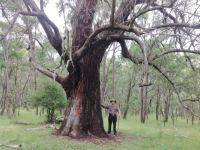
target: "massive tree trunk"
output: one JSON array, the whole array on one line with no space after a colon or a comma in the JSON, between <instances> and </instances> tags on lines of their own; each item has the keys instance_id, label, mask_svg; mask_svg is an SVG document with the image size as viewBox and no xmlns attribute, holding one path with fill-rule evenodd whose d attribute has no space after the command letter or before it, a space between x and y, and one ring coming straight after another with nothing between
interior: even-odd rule
<instances>
[{"instance_id":1,"label":"massive tree trunk","mask_svg":"<svg viewBox=\"0 0 200 150\"><path fill-rule=\"evenodd\" d=\"M61 127L58 132L62 135L68 135L74 137L79 137L82 135L92 134L96 136L105 136L106 134L103 127L103 122L101 109L100 90L99 70L100 66L100 61L98 61L93 57L88 56L88 57L84 59L84 63L80 70L75 73L72 77L72 81L73 79L75 84L74 84L72 88L70 93L67 92L69 103L69 105L65 113L65 117Z\"/></svg>"},{"instance_id":2,"label":"massive tree trunk","mask_svg":"<svg viewBox=\"0 0 200 150\"><path fill-rule=\"evenodd\" d=\"M68 135L72 137L79 137L85 135L92 134L96 136L104 136L106 135L105 131L103 127L103 122L101 109L100 86L100 64L102 60L106 47L102 47L102 49L92 49L91 52L85 55L80 62L74 64L76 69L71 72L67 80L71 83L63 83L63 86L66 90L69 103L67 110L66 109L64 120L59 130L59 134L64 135ZM72 52L74 52L83 45L87 38L92 32L92 27L93 17L96 7L97 0L83 0L77 2L78 9L77 7L78 13L72 18L73 26L73 39L72 44L73 48Z\"/></svg>"}]
</instances>

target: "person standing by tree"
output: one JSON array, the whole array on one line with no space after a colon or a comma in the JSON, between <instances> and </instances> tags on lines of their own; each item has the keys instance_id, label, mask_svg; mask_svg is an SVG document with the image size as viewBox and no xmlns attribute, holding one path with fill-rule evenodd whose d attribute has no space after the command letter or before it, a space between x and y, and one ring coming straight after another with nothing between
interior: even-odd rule
<instances>
[{"instance_id":1,"label":"person standing by tree","mask_svg":"<svg viewBox=\"0 0 200 150\"><path fill-rule=\"evenodd\" d=\"M110 101L111 104L108 106L106 106L102 105L103 108L108 109L109 113L108 120L108 134L112 133L111 132L111 128L113 123L113 131L115 136L117 132L116 130L117 116L117 114L120 115L119 105L118 107L117 102L115 99L113 99L111 100Z\"/></svg>"}]
</instances>

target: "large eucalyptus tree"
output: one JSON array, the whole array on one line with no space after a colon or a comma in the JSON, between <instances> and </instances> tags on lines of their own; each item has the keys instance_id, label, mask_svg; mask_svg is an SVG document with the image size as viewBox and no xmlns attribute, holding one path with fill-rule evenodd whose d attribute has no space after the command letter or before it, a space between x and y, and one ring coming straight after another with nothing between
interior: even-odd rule
<instances>
[{"instance_id":1,"label":"large eucalyptus tree","mask_svg":"<svg viewBox=\"0 0 200 150\"><path fill-rule=\"evenodd\" d=\"M156 60L167 54L177 52L184 52L188 60L190 59L185 53L200 53L195 45L199 40L198 32L194 31L200 27L198 22L199 16L199 7L195 7L195 10L190 8L187 0L111 0L100 1L96 0L74 0L75 7L71 6L66 1L61 1L67 4L62 7L72 7L74 13L70 19L72 35L71 45L66 48L63 43L63 39L57 26L49 19L45 13L43 0L37 3L33 0L23 0L21 8L15 14L11 22L11 26L7 32L2 36L2 40L7 35L20 15L25 16L35 16L42 26L50 43L55 49L63 61L66 65L68 72L67 76L62 76L47 69L36 63L32 54L30 57L30 61L37 70L61 84L66 93L69 103L64 115L64 120L60 128L57 132L61 135L65 135L75 137L91 134L102 137L106 135L103 125L101 106L100 87L100 74L99 76L100 65L107 48L115 42L119 43L121 47L121 55L136 64L141 64L143 68L142 82L140 86L141 90L142 109L141 116L143 123L145 120L145 116L147 109L147 87L150 85L148 77L149 71L148 67L151 66L163 75L170 83L175 90L175 85L156 64ZM97 13L97 6L99 2L108 4L110 8L110 16L104 16L104 23L100 22L94 21L95 16ZM136 57L129 52L127 46L127 41L131 41L139 45L141 52L141 57ZM32 32L29 28L30 50L34 50ZM152 52L155 47L159 48L162 50L160 55ZM146 42L147 39L154 39L158 44ZM194 0L192 3L199 2ZM105 8L99 8L103 10ZM65 16L65 22L67 21ZM170 45L167 47L164 45Z\"/></svg>"}]
</instances>

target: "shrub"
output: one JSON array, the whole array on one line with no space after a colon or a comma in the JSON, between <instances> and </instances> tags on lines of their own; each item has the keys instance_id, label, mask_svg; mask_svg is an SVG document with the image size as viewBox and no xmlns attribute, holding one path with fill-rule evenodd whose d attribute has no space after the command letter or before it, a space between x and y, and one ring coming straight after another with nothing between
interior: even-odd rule
<instances>
[{"instance_id":1,"label":"shrub","mask_svg":"<svg viewBox=\"0 0 200 150\"><path fill-rule=\"evenodd\" d=\"M61 109L65 107L66 105L66 98L64 94L63 89L57 84L53 82L45 82L36 92L32 97L33 106L36 107L42 106L42 107L46 109L47 113L47 122L49 123L53 123L55 120L55 110L57 109Z\"/></svg>"}]
</instances>

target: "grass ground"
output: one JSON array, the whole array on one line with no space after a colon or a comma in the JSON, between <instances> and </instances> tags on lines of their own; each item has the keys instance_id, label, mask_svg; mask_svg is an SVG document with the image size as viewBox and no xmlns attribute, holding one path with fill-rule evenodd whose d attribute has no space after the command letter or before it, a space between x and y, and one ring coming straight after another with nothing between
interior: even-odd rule
<instances>
[{"instance_id":1,"label":"grass ground","mask_svg":"<svg viewBox=\"0 0 200 150\"><path fill-rule=\"evenodd\" d=\"M141 124L138 117L131 117L127 120L120 120L119 131L124 135L130 138L124 138L121 142L112 141L104 145L104 146L82 141L75 140L64 137L57 137L51 134L52 128L46 128L43 123L45 118L37 116L32 112L28 112L24 111L18 116L16 118L10 119L4 116L0 116L0 144L22 144L22 150L200 150L200 125L196 121L195 125L188 124L183 120L178 120L175 124L175 128L169 121L164 128L162 121L157 121L152 117L148 120L147 120L146 124ZM0 146L0 150L9 150L9 148L1 147ZM20 122L28 122L31 124L17 124ZM105 123L108 121L105 119ZM105 126L107 129L107 124Z\"/></svg>"}]
</instances>

